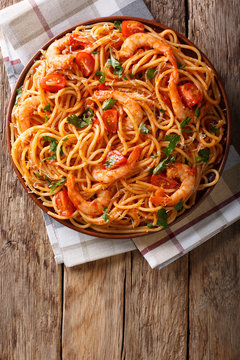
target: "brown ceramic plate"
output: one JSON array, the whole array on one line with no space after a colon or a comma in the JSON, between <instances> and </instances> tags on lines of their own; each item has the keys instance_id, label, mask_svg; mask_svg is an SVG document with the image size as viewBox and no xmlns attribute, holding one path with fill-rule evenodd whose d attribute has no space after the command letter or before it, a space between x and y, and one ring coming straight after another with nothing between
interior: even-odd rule
<instances>
[{"instance_id":1,"label":"brown ceramic plate","mask_svg":"<svg viewBox=\"0 0 240 360\"><path fill-rule=\"evenodd\" d=\"M39 49L25 67L20 75L12 94L7 114L7 145L13 167L21 184L28 194L43 211L47 213L48 212L48 208L44 206L35 194L29 192L29 190L14 163L11 156L10 127L12 107L13 108L16 96L16 91L22 84L29 69L33 64L41 55L41 51ZM222 141L224 148L224 155L222 160L218 167L218 171L221 173L227 158L230 144L230 114L228 102L225 90L219 76L213 66L204 54L198 49L200 52L204 60L214 72L222 97L220 106L224 111L227 121L227 125L224 137ZM54 37L45 44L41 49L47 49L52 42L57 39L62 37L67 33L72 31L79 25L86 25L99 22L105 22L119 20L137 20L151 27L156 31L160 32L168 28L170 28L155 21L132 17L122 16L113 16L111 17L103 17L90 20L77 24ZM54 219L68 227L79 232L98 237L111 238L131 238L146 235L146 232L142 233L118 234L102 233L89 229L80 229L75 226L68 220L62 220ZM213 187L211 187L204 191L198 193L196 202L194 206L176 219L174 223L182 219L201 203L204 198L209 194ZM193 44L184 36L174 30L181 42L198 48Z\"/></svg>"}]
</instances>

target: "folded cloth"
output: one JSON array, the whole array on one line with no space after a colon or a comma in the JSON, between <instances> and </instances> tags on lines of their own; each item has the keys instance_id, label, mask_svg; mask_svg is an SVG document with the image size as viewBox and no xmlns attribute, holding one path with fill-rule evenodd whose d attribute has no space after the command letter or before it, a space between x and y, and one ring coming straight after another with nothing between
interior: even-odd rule
<instances>
[{"instance_id":1,"label":"folded cloth","mask_svg":"<svg viewBox=\"0 0 240 360\"><path fill-rule=\"evenodd\" d=\"M49 237L57 263L63 263L67 266L73 266L83 263L133 250L137 247L148 262L151 267L162 267L191 250L217 233L235 221L240 217L240 205L239 201L240 189L240 158L232 146L224 173L216 187L205 201L187 217L167 229L157 233L147 235L140 238L122 240L97 238L82 234L65 227L44 213L44 217ZM73 0L69 2L62 0L25 0L0 11L0 44L5 65L11 88L13 87L23 67L35 52L48 40L62 31L85 20L102 16L121 15L136 16L151 19L152 17L142 0L93 0L89 1L81 0Z\"/></svg>"}]
</instances>

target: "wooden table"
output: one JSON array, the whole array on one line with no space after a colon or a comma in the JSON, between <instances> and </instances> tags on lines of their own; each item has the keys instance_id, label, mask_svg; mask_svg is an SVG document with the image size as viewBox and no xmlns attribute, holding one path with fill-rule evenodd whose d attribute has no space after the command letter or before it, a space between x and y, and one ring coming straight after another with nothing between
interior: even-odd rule
<instances>
[{"instance_id":1,"label":"wooden table","mask_svg":"<svg viewBox=\"0 0 240 360\"><path fill-rule=\"evenodd\" d=\"M6 151L4 119L10 94L7 78L1 61L1 126L2 132L1 159L1 245L0 250L1 266L0 360L88 359L92 360L139 359L144 360L211 359L240 360L239 275L240 222L234 224L204 244L162 270L152 270L137 251L68 269L56 265L46 232L41 213L19 184ZM239 35L239 4L237 0L190 0L186 1L144 0L157 21L174 28L187 36L206 53L221 75L227 91L232 112L232 137L234 145L240 152L239 93L238 43ZM17 1L1 0L0 9Z\"/></svg>"}]
</instances>

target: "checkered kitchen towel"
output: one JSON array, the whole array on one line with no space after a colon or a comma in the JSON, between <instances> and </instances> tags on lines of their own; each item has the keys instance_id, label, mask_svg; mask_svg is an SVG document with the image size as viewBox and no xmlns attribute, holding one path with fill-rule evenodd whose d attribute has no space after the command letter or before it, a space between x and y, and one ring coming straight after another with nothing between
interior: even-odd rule
<instances>
[{"instance_id":1,"label":"checkered kitchen towel","mask_svg":"<svg viewBox=\"0 0 240 360\"><path fill-rule=\"evenodd\" d=\"M137 247L152 267L162 267L189 251L235 221L240 217L240 159L234 148L231 148L229 159L221 179L209 197L185 219L163 231L132 240L101 239L78 233L60 224L44 213L44 217L49 237L57 263L63 263L67 266L71 266L133 250ZM23 67L31 57L45 42L65 29L85 20L102 16L121 15L136 16L151 19L152 17L142 0L73 0L69 1L63 0L26 0L0 11L0 44L5 65L11 88L13 87Z\"/></svg>"}]
</instances>

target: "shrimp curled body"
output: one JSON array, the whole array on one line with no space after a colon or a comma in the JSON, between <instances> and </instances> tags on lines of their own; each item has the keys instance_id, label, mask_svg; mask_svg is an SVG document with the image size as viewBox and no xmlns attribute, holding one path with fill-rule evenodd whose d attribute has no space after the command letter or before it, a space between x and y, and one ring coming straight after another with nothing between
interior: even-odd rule
<instances>
[{"instance_id":1,"label":"shrimp curled body","mask_svg":"<svg viewBox=\"0 0 240 360\"><path fill-rule=\"evenodd\" d=\"M70 46L71 42L71 38L70 36L66 36L62 38L54 41L49 47L46 53L46 57L49 65L53 67L53 68L68 69L72 66L75 56L73 53L66 54L62 54L63 50Z\"/></svg>"},{"instance_id":2,"label":"shrimp curled body","mask_svg":"<svg viewBox=\"0 0 240 360\"><path fill-rule=\"evenodd\" d=\"M18 110L17 116L18 128L20 133L22 133L26 130L31 127L31 118L33 114L34 111L36 110L40 103L40 100L38 96L33 96L28 98L21 104L21 105Z\"/></svg>"},{"instance_id":3,"label":"shrimp curled body","mask_svg":"<svg viewBox=\"0 0 240 360\"><path fill-rule=\"evenodd\" d=\"M95 216L99 215L103 213L105 206L106 208L109 204L111 199L111 195L109 190L102 190L97 193L97 198L91 201L88 201L84 199L76 188L75 183L75 177L71 174L70 173L67 177L67 181L66 186L67 184L68 195L71 201L78 210L82 211L85 215Z\"/></svg>"},{"instance_id":4,"label":"shrimp curled body","mask_svg":"<svg viewBox=\"0 0 240 360\"><path fill-rule=\"evenodd\" d=\"M133 170L136 163L140 155L141 150L139 146L136 146L130 155L126 163L127 164L122 165L115 169L104 169L101 165L101 167L98 166L93 169L92 174L94 180L105 183L111 183L117 180L131 172Z\"/></svg>"},{"instance_id":5,"label":"shrimp curled body","mask_svg":"<svg viewBox=\"0 0 240 360\"><path fill-rule=\"evenodd\" d=\"M103 100L112 98L118 101L126 108L127 108L134 118L138 127L142 121L143 117L143 112L141 108L136 101L135 101L129 97L126 93L115 90L111 91L101 90L99 91L95 91L93 96L93 100L94 99L102 101ZM133 128L133 123L132 125L131 119L127 118L127 126L129 129Z\"/></svg>"},{"instance_id":6,"label":"shrimp curled body","mask_svg":"<svg viewBox=\"0 0 240 360\"><path fill-rule=\"evenodd\" d=\"M196 170L192 168L185 164L179 163L175 163L173 167L167 169L167 178L176 178L181 180L181 186L169 197L160 195L160 196L156 195L151 197L151 200L153 204L164 206L173 206L182 201L186 201L189 197L194 191L196 182Z\"/></svg>"}]
</instances>

